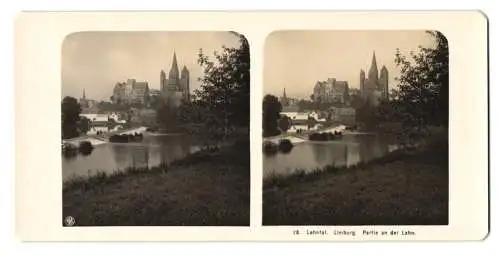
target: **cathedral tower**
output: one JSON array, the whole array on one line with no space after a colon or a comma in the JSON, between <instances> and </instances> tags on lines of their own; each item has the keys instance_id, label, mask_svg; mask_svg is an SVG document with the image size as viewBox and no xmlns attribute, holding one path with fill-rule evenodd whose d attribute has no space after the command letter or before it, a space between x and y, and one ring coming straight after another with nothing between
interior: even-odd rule
<instances>
[{"instance_id":1,"label":"cathedral tower","mask_svg":"<svg viewBox=\"0 0 500 254\"><path fill-rule=\"evenodd\" d=\"M181 72L181 89L183 97L186 101L190 100L190 95L189 76L189 72L185 64Z\"/></svg>"},{"instance_id":2,"label":"cathedral tower","mask_svg":"<svg viewBox=\"0 0 500 254\"><path fill-rule=\"evenodd\" d=\"M371 66L369 71L368 78L372 86L373 85L378 84L378 68L377 66L375 52L373 52L373 54ZM369 87L372 88L376 88L374 87Z\"/></svg>"},{"instance_id":3,"label":"cathedral tower","mask_svg":"<svg viewBox=\"0 0 500 254\"><path fill-rule=\"evenodd\" d=\"M161 69L160 76L160 89L163 93L165 91L166 87L165 88L167 80L166 79L166 74L163 69L162 71Z\"/></svg>"},{"instance_id":4,"label":"cathedral tower","mask_svg":"<svg viewBox=\"0 0 500 254\"><path fill-rule=\"evenodd\" d=\"M168 83L169 85L173 85L179 87L179 70L178 68L176 54L174 50L174 54L171 68L169 74L168 79Z\"/></svg>"},{"instance_id":5,"label":"cathedral tower","mask_svg":"<svg viewBox=\"0 0 500 254\"><path fill-rule=\"evenodd\" d=\"M382 94L383 98L388 99L389 95L388 86L388 71L384 64L380 72L379 87L379 88L382 92Z\"/></svg>"}]
</instances>

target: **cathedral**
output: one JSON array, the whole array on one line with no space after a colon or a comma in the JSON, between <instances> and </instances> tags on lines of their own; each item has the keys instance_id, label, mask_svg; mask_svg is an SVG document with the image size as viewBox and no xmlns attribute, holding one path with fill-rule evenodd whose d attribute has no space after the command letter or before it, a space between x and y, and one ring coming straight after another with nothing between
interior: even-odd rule
<instances>
[{"instance_id":1,"label":"cathedral","mask_svg":"<svg viewBox=\"0 0 500 254\"><path fill-rule=\"evenodd\" d=\"M372 61L370 69L368 73L368 77L367 79L365 73L362 69L360 72L360 88L362 96L366 99L370 100L371 104L378 104L379 99L388 99L389 95L388 86L388 69L383 65L380 71L380 76L378 69L375 55L375 51L373 53Z\"/></svg>"},{"instance_id":2,"label":"cathedral","mask_svg":"<svg viewBox=\"0 0 500 254\"><path fill-rule=\"evenodd\" d=\"M182 100L190 101L189 75L189 71L185 65L182 69L179 76L179 70L177 62L176 53L174 52L173 60L172 65L167 78L165 71L161 69L160 76L160 87L162 96L167 100L171 100L175 105L179 105Z\"/></svg>"}]
</instances>

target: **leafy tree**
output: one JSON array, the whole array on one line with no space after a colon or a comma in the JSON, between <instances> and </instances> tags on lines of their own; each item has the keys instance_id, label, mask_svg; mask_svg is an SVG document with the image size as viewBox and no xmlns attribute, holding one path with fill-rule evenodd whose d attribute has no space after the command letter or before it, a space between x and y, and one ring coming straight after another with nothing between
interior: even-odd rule
<instances>
[{"instance_id":1,"label":"leafy tree","mask_svg":"<svg viewBox=\"0 0 500 254\"><path fill-rule=\"evenodd\" d=\"M89 119L85 117L81 117L79 121L78 128L80 132L80 133L85 134L90 130L90 121Z\"/></svg>"},{"instance_id":2,"label":"leafy tree","mask_svg":"<svg viewBox=\"0 0 500 254\"><path fill-rule=\"evenodd\" d=\"M364 99L359 95L351 95L350 97L350 101L351 107L353 107L355 109L361 108L364 104Z\"/></svg>"},{"instance_id":3,"label":"leafy tree","mask_svg":"<svg viewBox=\"0 0 500 254\"><path fill-rule=\"evenodd\" d=\"M173 104L172 100L165 100L167 101L162 101L156 112L157 122L167 129L170 129L177 126L178 122L177 123L178 117L178 109Z\"/></svg>"},{"instance_id":4,"label":"leafy tree","mask_svg":"<svg viewBox=\"0 0 500 254\"><path fill-rule=\"evenodd\" d=\"M161 96L154 95L149 98L149 103L150 107L156 110L157 109L162 105L162 102L163 100Z\"/></svg>"},{"instance_id":5,"label":"leafy tree","mask_svg":"<svg viewBox=\"0 0 500 254\"><path fill-rule=\"evenodd\" d=\"M377 112L375 107L371 105L369 99L365 99L361 104L356 110L356 121L362 123L363 123L369 128L373 127L375 126L378 119L378 117L375 112Z\"/></svg>"},{"instance_id":6,"label":"leafy tree","mask_svg":"<svg viewBox=\"0 0 500 254\"><path fill-rule=\"evenodd\" d=\"M263 103L263 116L262 120L263 126L263 137L278 135L279 134L278 125L278 121L280 118L280 114L282 110L282 106L277 97L269 94L264 96Z\"/></svg>"},{"instance_id":7,"label":"leafy tree","mask_svg":"<svg viewBox=\"0 0 500 254\"><path fill-rule=\"evenodd\" d=\"M77 101L74 97L67 96L63 98L61 105L62 121L61 120L62 138L64 139L77 137L79 136L78 127L78 123L80 119L81 107Z\"/></svg>"},{"instance_id":8,"label":"leafy tree","mask_svg":"<svg viewBox=\"0 0 500 254\"><path fill-rule=\"evenodd\" d=\"M199 79L201 83L200 89L195 90L193 103L190 104L194 110L202 110L204 119L205 130L210 130L214 135L211 140L221 143L232 133L235 127L241 127L248 128L250 119L250 64L249 45L246 39L242 35L235 33L231 33L239 37L240 46L237 48L229 48L222 45L222 52L214 52L215 61L210 60L201 49L198 55L198 62L204 71L204 75ZM200 116L200 114L195 112L192 116Z\"/></svg>"},{"instance_id":9,"label":"leafy tree","mask_svg":"<svg viewBox=\"0 0 500 254\"><path fill-rule=\"evenodd\" d=\"M291 126L291 120L288 116L282 115L278 122L278 126L282 133L283 132L287 132Z\"/></svg>"},{"instance_id":10,"label":"leafy tree","mask_svg":"<svg viewBox=\"0 0 500 254\"><path fill-rule=\"evenodd\" d=\"M447 40L442 33L435 31L426 32L436 41L434 47L425 48L420 45L417 52L412 52L409 58L401 54L398 49L395 61L397 65L401 70L401 75L396 79L399 83L394 96L393 104L397 109L398 116L404 125L412 128L423 129L430 125L435 125L448 126L449 66L449 53Z\"/></svg>"}]
</instances>

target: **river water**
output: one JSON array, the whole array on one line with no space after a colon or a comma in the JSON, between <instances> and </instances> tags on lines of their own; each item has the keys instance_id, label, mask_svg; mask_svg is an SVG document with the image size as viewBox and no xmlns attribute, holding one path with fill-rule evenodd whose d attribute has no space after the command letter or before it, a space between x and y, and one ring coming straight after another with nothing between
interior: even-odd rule
<instances>
[{"instance_id":1,"label":"river water","mask_svg":"<svg viewBox=\"0 0 500 254\"><path fill-rule=\"evenodd\" d=\"M91 154L87 156L80 154L73 157L62 157L62 172L63 180L67 180L76 176L81 177L92 175L99 171L110 173L114 171L121 170L131 167L152 167L161 164L168 164L175 160L180 159L195 151L199 150L199 146L195 145L195 141L184 135L170 135L145 135L142 142L134 143L107 143L95 146Z\"/></svg>"},{"instance_id":2,"label":"river water","mask_svg":"<svg viewBox=\"0 0 500 254\"><path fill-rule=\"evenodd\" d=\"M280 152L274 155L263 155L264 166L263 171L264 178L274 175L285 175L294 173L297 170L303 170L307 172L322 168L328 165L343 166L351 166L363 161L367 161L381 157L394 150L397 146L396 137L387 135L369 134L344 134L340 140L330 141L309 141L295 144L292 150L288 153L284 153Z\"/></svg>"}]
</instances>

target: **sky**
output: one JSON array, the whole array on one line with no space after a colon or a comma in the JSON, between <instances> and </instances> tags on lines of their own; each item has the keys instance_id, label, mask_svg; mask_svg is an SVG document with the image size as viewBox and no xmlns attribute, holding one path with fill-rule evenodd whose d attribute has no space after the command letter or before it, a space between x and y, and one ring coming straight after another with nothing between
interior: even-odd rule
<instances>
[{"instance_id":1,"label":"sky","mask_svg":"<svg viewBox=\"0 0 500 254\"><path fill-rule=\"evenodd\" d=\"M325 31L279 31L273 33L266 38L264 53L264 80L263 90L264 94L282 95L285 87L287 95L299 98L309 98L317 81L325 80L331 78L347 81L350 88L359 88L360 70L364 70L367 76L371 64L373 52L375 54L379 71L385 65L389 73L389 90L396 87L395 77L399 76L400 72L394 61L397 47L405 55L417 50L419 45L426 47L434 45L431 37L422 30L373 30L365 31L361 30Z\"/></svg>"},{"instance_id":2,"label":"sky","mask_svg":"<svg viewBox=\"0 0 500 254\"><path fill-rule=\"evenodd\" d=\"M199 49L203 49L204 53L214 60L213 54L215 50L221 53L223 45L230 47L239 47L238 37L228 32L80 32L68 35L65 39L62 48L62 97L69 96L80 98L84 88L87 99L102 100L108 100L112 93L114 85L118 82L124 82L131 77L139 81L148 81L150 88L160 89L160 72L163 68L168 75L172 62L174 51L177 57L179 73L185 64L190 72L190 90L198 89L200 85L197 79L202 75L202 70L197 61Z\"/></svg>"}]
</instances>

